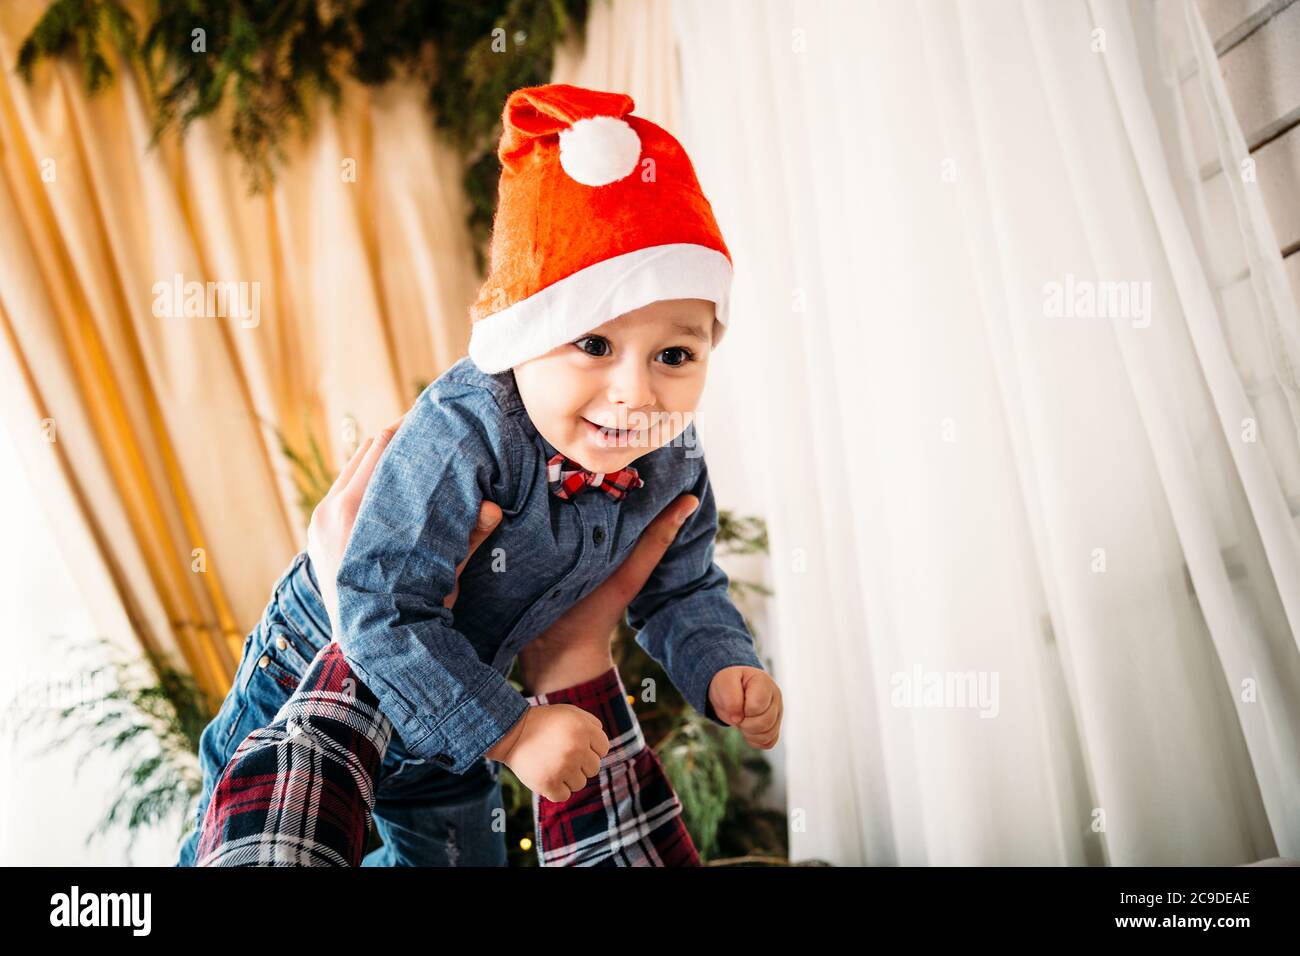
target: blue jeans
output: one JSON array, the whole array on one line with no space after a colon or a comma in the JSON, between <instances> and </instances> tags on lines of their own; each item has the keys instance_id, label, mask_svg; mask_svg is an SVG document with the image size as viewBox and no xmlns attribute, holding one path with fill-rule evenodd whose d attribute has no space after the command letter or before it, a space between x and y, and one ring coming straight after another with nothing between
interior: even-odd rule
<instances>
[{"instance_id":1,"label":"blue jeans","mask_svg":"<svg viewBox=\"0 0 1300 956\"><path fill-rule=\"evenodd\" d=\"M506 866L504 813L497 761L484 758L460 775L408 754L395 731L379 774L373 817L384 846L365 856L362 866ZM297 686L314 656L331 639L329 623L307 554L299 553L279 580L261 620L246 639L234 683L218 713L201 734L200 752L203 786L196 813L195 828L182 845L177 866L193 866L200 827L216 783L239 744L251 731L267 726Z\"/></svg>"}]
</instances>

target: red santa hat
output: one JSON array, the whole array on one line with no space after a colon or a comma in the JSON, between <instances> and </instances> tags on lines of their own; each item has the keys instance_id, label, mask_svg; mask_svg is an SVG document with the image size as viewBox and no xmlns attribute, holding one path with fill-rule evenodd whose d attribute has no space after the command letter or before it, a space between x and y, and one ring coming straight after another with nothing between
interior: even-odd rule
<instances>
[{"instance_id":1,"label":"red santa hat","mask_svg":"<svg viewBox=\"0 0 1300 956\"><path fill-rule=\"evenodd\" d=\"M498 155L502 164L488 275L471 309L470 359L484 372L501 372L574 339L625 313L662 299L699 298L715 303L714 346L727 328L732 260L687 154L674 137L656 124L631 114L635 104L628 94L596 91L559 83L515 90L506 101Z\"/></svg>"}]
</instances>

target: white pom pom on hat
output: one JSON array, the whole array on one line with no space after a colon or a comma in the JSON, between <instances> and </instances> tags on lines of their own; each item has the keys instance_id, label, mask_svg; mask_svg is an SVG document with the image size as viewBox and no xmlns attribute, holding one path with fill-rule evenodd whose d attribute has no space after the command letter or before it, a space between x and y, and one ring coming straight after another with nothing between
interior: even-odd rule
<instances>
[{"instance_id":1,"label":"white pom pom on hat","mask_svg":"<svg viewBox=\"0 0 1300 956\"><path fill-rule=\"evenodd\" d=\"M559 160L564 171L576 182L593 187L605 185L623 179L633 171L641 154L641 142L636 132L624 120L611 116L596 116L577 120L569 128L559 132Z\"/></svg>"}]
</instances>

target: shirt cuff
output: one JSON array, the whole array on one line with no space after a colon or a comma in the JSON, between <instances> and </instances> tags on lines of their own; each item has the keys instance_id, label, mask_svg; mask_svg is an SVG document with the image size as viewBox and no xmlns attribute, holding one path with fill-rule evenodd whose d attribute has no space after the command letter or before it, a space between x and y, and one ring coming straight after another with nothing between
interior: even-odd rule
<instances>
[{"instance_id":1,"label":"shirt cuff","mask_svg":"<svg viewBox=\"0 0 1300 956\"><path fill-rule=\"evenodd\" d=\"M494 670L480 686L424 736L411 743L403 742L409 753L432 762L454 773L461 774L470 769L515 726L529 708L529 702L501 675Z\"/></svg>"}]
</instances>

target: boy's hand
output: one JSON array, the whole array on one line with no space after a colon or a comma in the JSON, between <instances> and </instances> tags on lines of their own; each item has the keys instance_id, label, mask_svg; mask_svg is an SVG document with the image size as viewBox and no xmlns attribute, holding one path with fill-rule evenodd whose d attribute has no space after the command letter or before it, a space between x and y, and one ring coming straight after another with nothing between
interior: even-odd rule
<instances>
[{"instance_id":1,"label":"boy's hand","mask_svg":"<svg viewBox=\"0 0 1300 956\"><path fill-rule=\"evenodd\" d=\"M747 743L758 749L771 749L778 740L783 711L782 695L778 685L766 671L749 666L738 665L720 669L709 684L708 699L720 720L739 729Z\"/></svg>"},{"instance_id":2,"label":"boy's hand","mask_svg":"<svg viewBox=\"0 0 1300 956\"><path fill-rule=\"evenodd\" d=\"M564 802L576 791L587 785L589 779L597 776L601 758L608 753L610 745L599 718L581 708L568 704L532 705L505 736L484 755L506 764L528 789L553 802Z\"/></svg>"}]
</instances>

